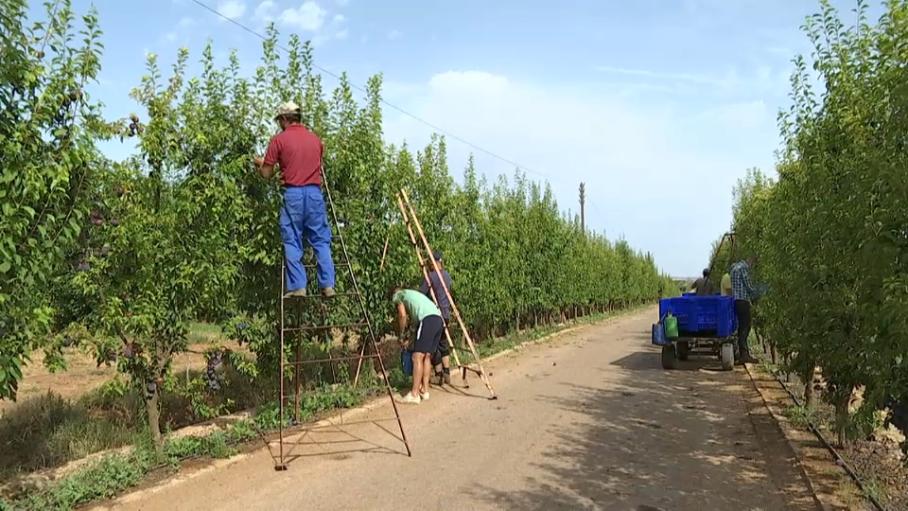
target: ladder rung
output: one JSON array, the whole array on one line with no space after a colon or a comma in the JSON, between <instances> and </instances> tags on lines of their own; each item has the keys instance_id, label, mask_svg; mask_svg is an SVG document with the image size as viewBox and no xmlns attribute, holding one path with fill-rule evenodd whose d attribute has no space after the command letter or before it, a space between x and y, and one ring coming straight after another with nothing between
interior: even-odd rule
<instances>
[{"instance_id":1,"label":"ladder rung","mask_svg":"<svg viewBox=\"0 0 908 511\"><path fill-rule=\"evenodd\" d=\"M290 366L303 365L317 363L336 362L340 361L357 360L361 358L366 359L372 359L380 357L376 354L364 355L361 357L358 355L344 357L330 358L317 359L288 362L284 362L284 366Z\"/></svg>"},{"instance_id":2,"label":"ladder rung","mask_svg":"<svg viewBox=\"0 0 908 511\"><path fill-rule=\"evenodd\" d=\"M304 299L318 298L325 300L332 300L338 298L354 296L359 296L359 294L354 292L346 292L342 293L338 293L331 297L325 297L320 294L315 294L303 296L282 297L283 300Z\"/></svg>"},{"instance_id":3,"label":"ladder rung","mask_svg":"<svg viewBox=\"0 0 908 511\"><path fill-rule=\"evenodd\" d=\"M319 330L340 329L362 328L368 326L368 323L364 322L356 323L333 325L319 325L299 327L289 327L283 328L284 332L295 332Z\"/></svg>"},{"instance_id":4,"label":"ladder rung","mask_svg":"<svg viewBox=\"0 0 908 511\"><path fill-rule=\"evenodd\" d=\"M351 265L350 263L346 262L334 262L334 266L337 267L350 267ZM317 267L317 265L315 264L304 264L304 268L307 269L313 269Z\"/></svg>"}]
</instances>

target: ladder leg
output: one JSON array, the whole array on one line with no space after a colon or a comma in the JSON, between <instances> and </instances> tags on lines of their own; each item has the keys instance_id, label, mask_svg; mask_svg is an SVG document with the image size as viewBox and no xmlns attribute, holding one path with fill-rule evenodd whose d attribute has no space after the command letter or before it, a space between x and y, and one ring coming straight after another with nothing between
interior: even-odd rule
<instances>
[{"instance_id":1,"label":"ladder leg","mask_svg":"<svg viewBox=\"0 0 908 511\"><path fill-rule=\"evenodd\" d=\"M352 286L357 297L363 319L367 327L371 343L376 355L385 385L387 395L391 402L408 457L413 455L406 435L396 402L394 399L393 392L378 344L377 337L368 313L364 297L360 291L350 260L349 254L342 234L338 231L338 236L345 261L347 265ZM328 181L323 168L322 169L322 180L334 224L338 225L336 210ZM365 347L360 350L359 366L361 366ZM359 368L357 374L357 381L359 374Z\"/></svg>"},{"instance_id":2,"label":"ladder leg","mask_svg":"<svg viewBox=\"0 0 908 511\"><path fill-rule=\"evenodd\" d=\"M285 398L284 379L284 371L285 367L284 360L285 322L284 292L285 272L284 261L281 262L281 272L280 276L281 280L279 301L280 327L280 350L278 358L279 370L279 462L274 466L275 470L280 471L288 470L286 464L284 457L284 433L283 429L284 421L284 402Z\"/></svg>"}]
</instances>

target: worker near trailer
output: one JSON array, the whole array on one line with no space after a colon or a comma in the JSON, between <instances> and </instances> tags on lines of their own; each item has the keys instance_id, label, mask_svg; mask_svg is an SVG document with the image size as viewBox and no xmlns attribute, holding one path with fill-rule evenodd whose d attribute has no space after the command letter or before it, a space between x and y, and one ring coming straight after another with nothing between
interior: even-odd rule
<instances>
[{"instance_id":1,"label":"worker near trailer","mask_svg":"<svg viewBox=\"0 0 908 511\"><path fill-rule=\"evenodd\" d=\"M335 271L331 251L331 231L328 224L326 207L320 186L323 152L323 145L319 137L302 124L300 107L291 101L281 104L274 118L282 131L272 138L264 156L254 160L260 174L267 179L272 178L276 164L280 169L283 188L283 205L280 212L279 222L284 248L286 266L285 297L306 297L307 278L303 262L303 237L313 249L316 258L318 284L324 297L335 296Z\"/></svg>"},{"instance_id":2,"label":"worker near trailer","mask_svg":"<svg viewBox=\"0 0 908 511\"><path fill-rule=\"evenodd\" d=\"M702 272L702 276L695 281L692 286L690 291L695 293L698 296L707 296L712 294L712 287L709 281L710 271L709 269L704 269Z\"/></svg>"},{"instance_id":3,"label":"worker near trailer","mask_svg":"<svg viewBox=\"0 0 908 511\"><path fill-rule=\"evenodd\" d=\"M444 322L445 329L449 323L451 311L451 298L448 293L452 292L452 280L450 275L443 266L442 252L435 251L432 256L441 274L437 273L434 267L429 271L429 280L424 280L419 290L431 299L433 291L437 300L437 304ZM438 350L434 353L431 361L435 371L435 383L441 385L442 383L451 385L449 346L446 336L442 335Z\"/></svg>"},{"instance_id":4,"label":"worker near trailer","mask_svg":"<svg viewBox=\"0 0 908 511\"><path fill-rule=\"evenodd\" d=\"M413 367L413 383L410 391L400 396L399 401L406 404L418 404L429 399L429 382L432 370L431 357L437 350L445 326L439 309L428 297L416 290L402 288L397 286L390 289L388 295L396 311L396 327L402 349L411 344ZM412 345L407 338L408 330L414 330Z\"/></svg>"},{"instance_id":5,"label":"worker near trailer","mask_svg":"<svg viewBox=\"0 0 908 511\"><path fill-rule=\"evenodd\" d=\"M739 363L752 363L756 360L750 355L748 340L751 328L752 316L752 301L758 297L758 292L752 283L750 273L757 260L754 255L744 260L740 261L732 265L730 273L735 310L738 324L738 333Z\"/></svg>"}]
</instances>

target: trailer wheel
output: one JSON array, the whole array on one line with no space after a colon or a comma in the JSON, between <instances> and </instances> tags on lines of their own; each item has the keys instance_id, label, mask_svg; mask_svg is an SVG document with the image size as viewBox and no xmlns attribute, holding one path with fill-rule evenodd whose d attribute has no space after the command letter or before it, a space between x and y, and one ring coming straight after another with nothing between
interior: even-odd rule
<instances>
[{"instance_id":1,"label":"trailer wheel","mask_svg":"<svg viewBox=\"0 0 908 511\"><path fill-rule=\"evenodd\" d=\"M690 352L690 346L688 341L680 341L676 344L677 346L676 351L678 360L684 361L688 360Z\"/></svg>"},{"instance_id":2,"label":"trailer wheel","mask_svg":"<svg viewBox=\"0 0 908 511\"><path fill-rule=\"evenodd\" d=\"M667 370L676 369L677 365L677 362L675 346L673 344L669 344L662 347L661 358L662 367Z\"/></svg>"},{"instance_id":3,"label":"trailer wheel","mask_svg":"<svg viewBox=\"0 0 908 511\"><path fill-rule=\"evenodd\" d=\"M733 369L735 357L734 352L734 345L731 343L722 343L720 350L720 357L722 369L728 371Z\"/></svg>"}]
</instances>

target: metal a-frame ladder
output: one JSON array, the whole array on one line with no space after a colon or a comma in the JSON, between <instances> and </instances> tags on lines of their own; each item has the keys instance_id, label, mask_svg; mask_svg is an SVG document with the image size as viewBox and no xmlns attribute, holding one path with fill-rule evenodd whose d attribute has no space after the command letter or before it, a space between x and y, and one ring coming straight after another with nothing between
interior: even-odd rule
<instances>
[{"instance_id":1,"label":"metal a-frame ladder","mask_svg":"<svg viewBox=\"0 0 908 511\"><path fill-rule=\"evenodd\" d=\"M286 449L287 435L295 433L307 434L315 428L307 429L299 426L301 421L302 367L314 364L330 364L333 378L337 381L337 363L345 364L357 360L353 386L357 387L364 360L372 359L377 361L385 389L392 406L400 434L408 456L412 455L382 356L377 336L367 310L366 304L354 272L350 257L341 228L336 228L332 237L339 247L342 260L334 262L336 268L343 268L348 280L343 287L338 286L336 296L327 298L318 293L311 293L304 297L285 298L285 285L286 263L282 257L280 296L279 415L278 455L274 456L275 470L282 471L287 470L287 461L293 457L291 451ZM338 331L360 333L360 349L358 355L336 357L331 354L332 335ZM329 308L339 307L344 300L351 302L359 317L357 321L331 324L330 319L338 314L329 314ZM313 359L303 359L302 348L308 336L327 343L327 356ZM340 225L324 167L321 172L322 182L332 220L336 227ZM286 348L290 341L294 341L295 353L293 362L285 360ZM287 405L293 406L292 426L288 426ZM288 393L288 370L293 377L292 395ZM312 321L313 317L318 317L318 324L303 324L303 320ZM317 264L304 264L304 270L315 269ZM298 314L294 323L292 312L294 304ZM371 347L372 353L366 354L367 345ZM335 249L332 255L338 256Z\"/></svg>"},{"instance_id":2,"label":"metal a-frame ladder","mask_svg":"<svg viewBox=\"0 0 908 511\"><path fill-rule=\"evenodd\" d=\"M432 299L438 305L438 295L443 292L448 298L452 312L461 331L464 340L473 358L474 367L469 364L461 364L450 331L449 325L445 323L444 333L456 365L460 367L463 381L467 388L467 371L473 372L478 375L488 390L490 395L489 399L495 400L497 397L488 375L483 369L480 358L465 323L449 289L443 278L438 279L442 289L435 289L429 274L430 269L427 263L431 264L431 270L438 275L442 275L440 268L435 260L432 249L423 230L422 226L410 201L406 190L402 189L396 195L397 202L411 243L413 247L424 278L428 285Z\"/></svg>"}]
</instances>

